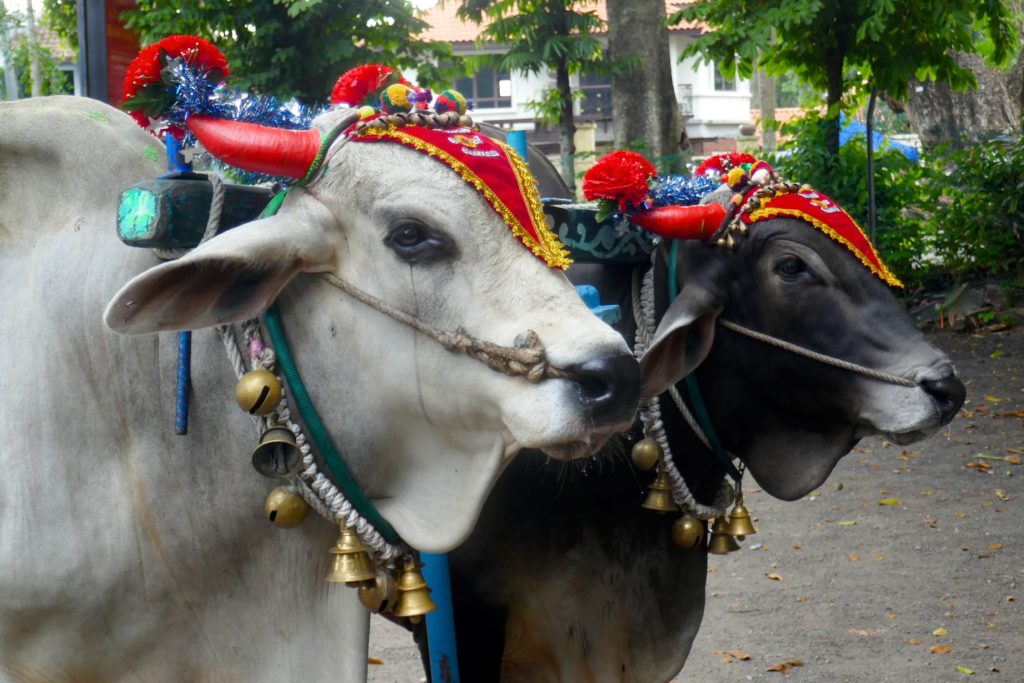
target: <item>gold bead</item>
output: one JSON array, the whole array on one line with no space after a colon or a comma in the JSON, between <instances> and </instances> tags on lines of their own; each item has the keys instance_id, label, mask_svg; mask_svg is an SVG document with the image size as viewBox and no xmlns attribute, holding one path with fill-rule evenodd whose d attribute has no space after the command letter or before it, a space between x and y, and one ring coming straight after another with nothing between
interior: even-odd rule
<instances>
[{"instance_id":1,"label":"gold bead","mask_svg":"<svg viewBox=\"0 0 1024 683\"><path fill-rule=\"evenodd\" d=\"M265 500L265 512L269 521L278 527L287 529L295 527L303 521L310 507L301 496L289 487L282 486L272 489Z\"/></svg>"},{"instance_id":2,"label":"gold bead","mask_svg":"<svg viewBox=\"0 0 1024 683\"><path fill-rule=\"evenodd\" d=\"M631 453L632 461L637 468L642 471L650 471L657 463L663 455L663 450L654 438L647 437L637 442L633 447Z\"/></svg>"},{"instance_id":3,"label":"gold bead","mask_svg":"<svg viewBox=\"0 0 1024 683\"><path fill-rule=\"evenodd\" d=\"M360 601L366 609L373 613L383 613L394 606L396 599L396 582L389 571L378 567L373 581L368 581L360 584L358 588L358 596Z\"/></svg>"},{"instance_id":4,"label":"gold bead","mask_svg":"<svg viewBox=\"0 0 1024 683\"><path fill-rule=\"evenodd\" d=\"M266 415L272 412L280 402L282 394L282 386L277 377L271 372L263 368L259 368L248 372L240 379L236 387L236 401L241 409L253 415Z\"/></svg>"},{"instance_id":5,"label":"gold bead","mask_svg":"<svg viewBox=\"0 0 1024 683\"><path fill-rule=\"evenodd\" d=\"M678 546L684 549L690 549L696 546L704 537L704 527L701 521L688 512L685 512L681 517L674 522L671 530L672 540Z\"/></svg>"}]
</instances>

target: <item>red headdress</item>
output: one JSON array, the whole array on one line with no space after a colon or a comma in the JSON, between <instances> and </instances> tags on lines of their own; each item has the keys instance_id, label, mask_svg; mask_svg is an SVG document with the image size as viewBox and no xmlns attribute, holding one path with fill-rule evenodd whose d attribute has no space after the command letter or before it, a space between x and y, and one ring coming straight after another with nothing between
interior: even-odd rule
<instances>
[{"instance_id":1,"label":"red headdress","mask_svg":"<svg viewBox=\"0 0 1024 683\"><path fill-rule=\"evenodd\" d=\"M565 269L572 263L565 248L545 223L536 181L522 158L509 146L498 142L471 128L431 129L419 126L391 127L365 127L362 132L352 134L350 138L353 142L394 142L415 150L432 158L454 170L463 180L479 192L523 244L551 267Z\"/></svg>"},{"instance_id":2,"label":"red headdress","mask_svg":"<svg viewBox=\"0 0 1024 683\"><path fill-rule=\"evenodd\" d=\"M616 152L600 160L585 176L583 187L587 199L615 202L634 224L669 239L707 239L718 234L720 243L731 245L733 240L729 232L741 232L739 225L751 226L761 221L779 217L788 217L802 220L844 246L871 272L888 284L899 287L903 285L886 266L868 238L850 215L826 196L809 188L778 182L770 165L748 154L735 153L712 156L698 167L696 176L716 176L734 191L730 212L717 203L697 206L674 204L650 208L647 199L648 185L654 177L653 167L633 152Z\"/></svg>"}]
</instances>

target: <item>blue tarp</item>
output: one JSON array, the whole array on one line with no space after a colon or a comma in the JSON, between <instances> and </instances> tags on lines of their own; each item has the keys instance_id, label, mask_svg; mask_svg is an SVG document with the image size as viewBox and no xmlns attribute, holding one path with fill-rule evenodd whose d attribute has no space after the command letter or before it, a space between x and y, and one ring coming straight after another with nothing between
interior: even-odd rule
<instances>
[{"instance_id":1,"label":"blue tarp","mask_svg":"<svg viewBox=\"0 0 1024 683\"><path fill-rule=\"evenodd\" d=\"M896 149L901 152L910 160L916 162L920 160L920 155L917 149L911 145L892 140L877 131L873 131L873 146L876 151L888 148ZM866 135L866 126L861 123L844 118L840 134L840 146L845 145L851 138L858 137L864 141Z\"/></svg>"}]
</instances>

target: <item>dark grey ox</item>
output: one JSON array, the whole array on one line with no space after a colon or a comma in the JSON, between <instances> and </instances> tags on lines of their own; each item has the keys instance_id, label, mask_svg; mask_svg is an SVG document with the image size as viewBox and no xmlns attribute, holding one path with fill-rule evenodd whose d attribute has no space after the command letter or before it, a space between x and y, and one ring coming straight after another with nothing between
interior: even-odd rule
<instances>
[{"instance_id":1,"label":"dark grey ox","mask_svg":"<svg viewBox=\"0 0 1024 683\"><path fill-rule=\"evenodd\" d=\"M840 246L798 219L777 219L757 224L734 253L703 243L684 243L677 258L683 291L671 305L666 296L666 251L658 253L656 277L658 332L644 364L647 396L660 394L688 373L695 372L714 426L730 452L737 454L766 492L786 500L798 499L822 484L838 462L863 437L879 433L902 445L924 438L952 419L964 401L965 390L948 358L924 340L890 290ZM651 475L636 471L627 455L629 444L619 444L580 472L537 457L515 460L500 479L470 540L450 555L462 680L511 683L652 682L669 680L682 669L703 615L707 562L706 546L684 551L672 543L669 532L676 515L660 515L640 507ZM676 464L699 501L710 504L725 475L710 452L685 425L670 400L662 396L662 411ZM826 365L724 329L716 320L728 320L823 353L913 380L914 387L898 386ZM590 267L572 271L573 280L598 284L604 300L624 307L623 335L633 339L628 268Z\"/></svg>"}]
</instances>

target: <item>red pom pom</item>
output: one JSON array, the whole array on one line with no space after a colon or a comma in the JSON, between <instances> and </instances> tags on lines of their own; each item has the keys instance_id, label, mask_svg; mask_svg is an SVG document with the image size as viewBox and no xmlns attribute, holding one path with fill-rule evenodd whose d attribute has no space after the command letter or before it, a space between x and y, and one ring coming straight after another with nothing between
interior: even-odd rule
<instances>
[{"instance_id":1,"label":"red pom pom","mask_svg":"<svg viewBox=\"0 0 1024 683\"><path fill-rule=\"evenodd\" d=\"M173 35L163 39L158 42L143 49L130 64L126 73L123 94L125 101L136 95L138 90L148 84L161 80L160 74L165 65L160 58L160 52L164 51L173 58L183 58L188 64L210 71L219 70L224 78L230 74L226 58L212 43L198 37L186 35Z\"/></svg>"},{"instance_id":2,"label":"red pom pom","mask_svg":"<svg viewBox=\"0 0 1024 683\"><path fill-rule=\"evenodd\" d=\"M710 171L716 171L720 174L726 173L733 168L739 167L744 164L754 164L757 160L755 157L747 153L732 152L734 153L725 153L711 156L700 164L695 171L695 176L704 176Z\"/></svg>"},{"instance_id":3,"label":"red pom pom","mask_svg":"<svg viewBox=\"0 0 1024 683\"><path fill-rule=\"evenodd\" d=\"M346 72L336 81L331 94L331 101L332 105L345 104L354 108L364 104L377 105L377 92L386 86L398 83L410 85L393 67L375 64L368 64L355 67Z\"/></svg>"},{"instance_id":4,"label":"red pom pom","mask_svg":"<svg viewBox=\"0 0 1024 683\"><path fill-rule=\"evenodd\" d=\"M585 198L589 200L606 199L616 202L620 211L626 212L631 207L637 207L647 198L650 179L657 176L655 167L640 154L629 151L617 151L603 157L585 174L582 187Z\"/></svg>"},{"instance_id":5,"label":"red pom pom","mask_svg":"<svg viewBox=\"0 0 1024 683\"><path fill-rule=\"evenodd\" d=\"M170 57L184 60L188 64L208 72L218 72L217 79L222 79L230 74L226 58L213 44L196 36L182 35L171 35L141 50L127 68L123 90L125 109L131 109L132 105L130 101L144 86L161 81L161 72L166 66L160 52L166 52ZM131 114L142 127L148 127L150 120L146 115L134 110Z\"/></svg>"}]
</instances>

